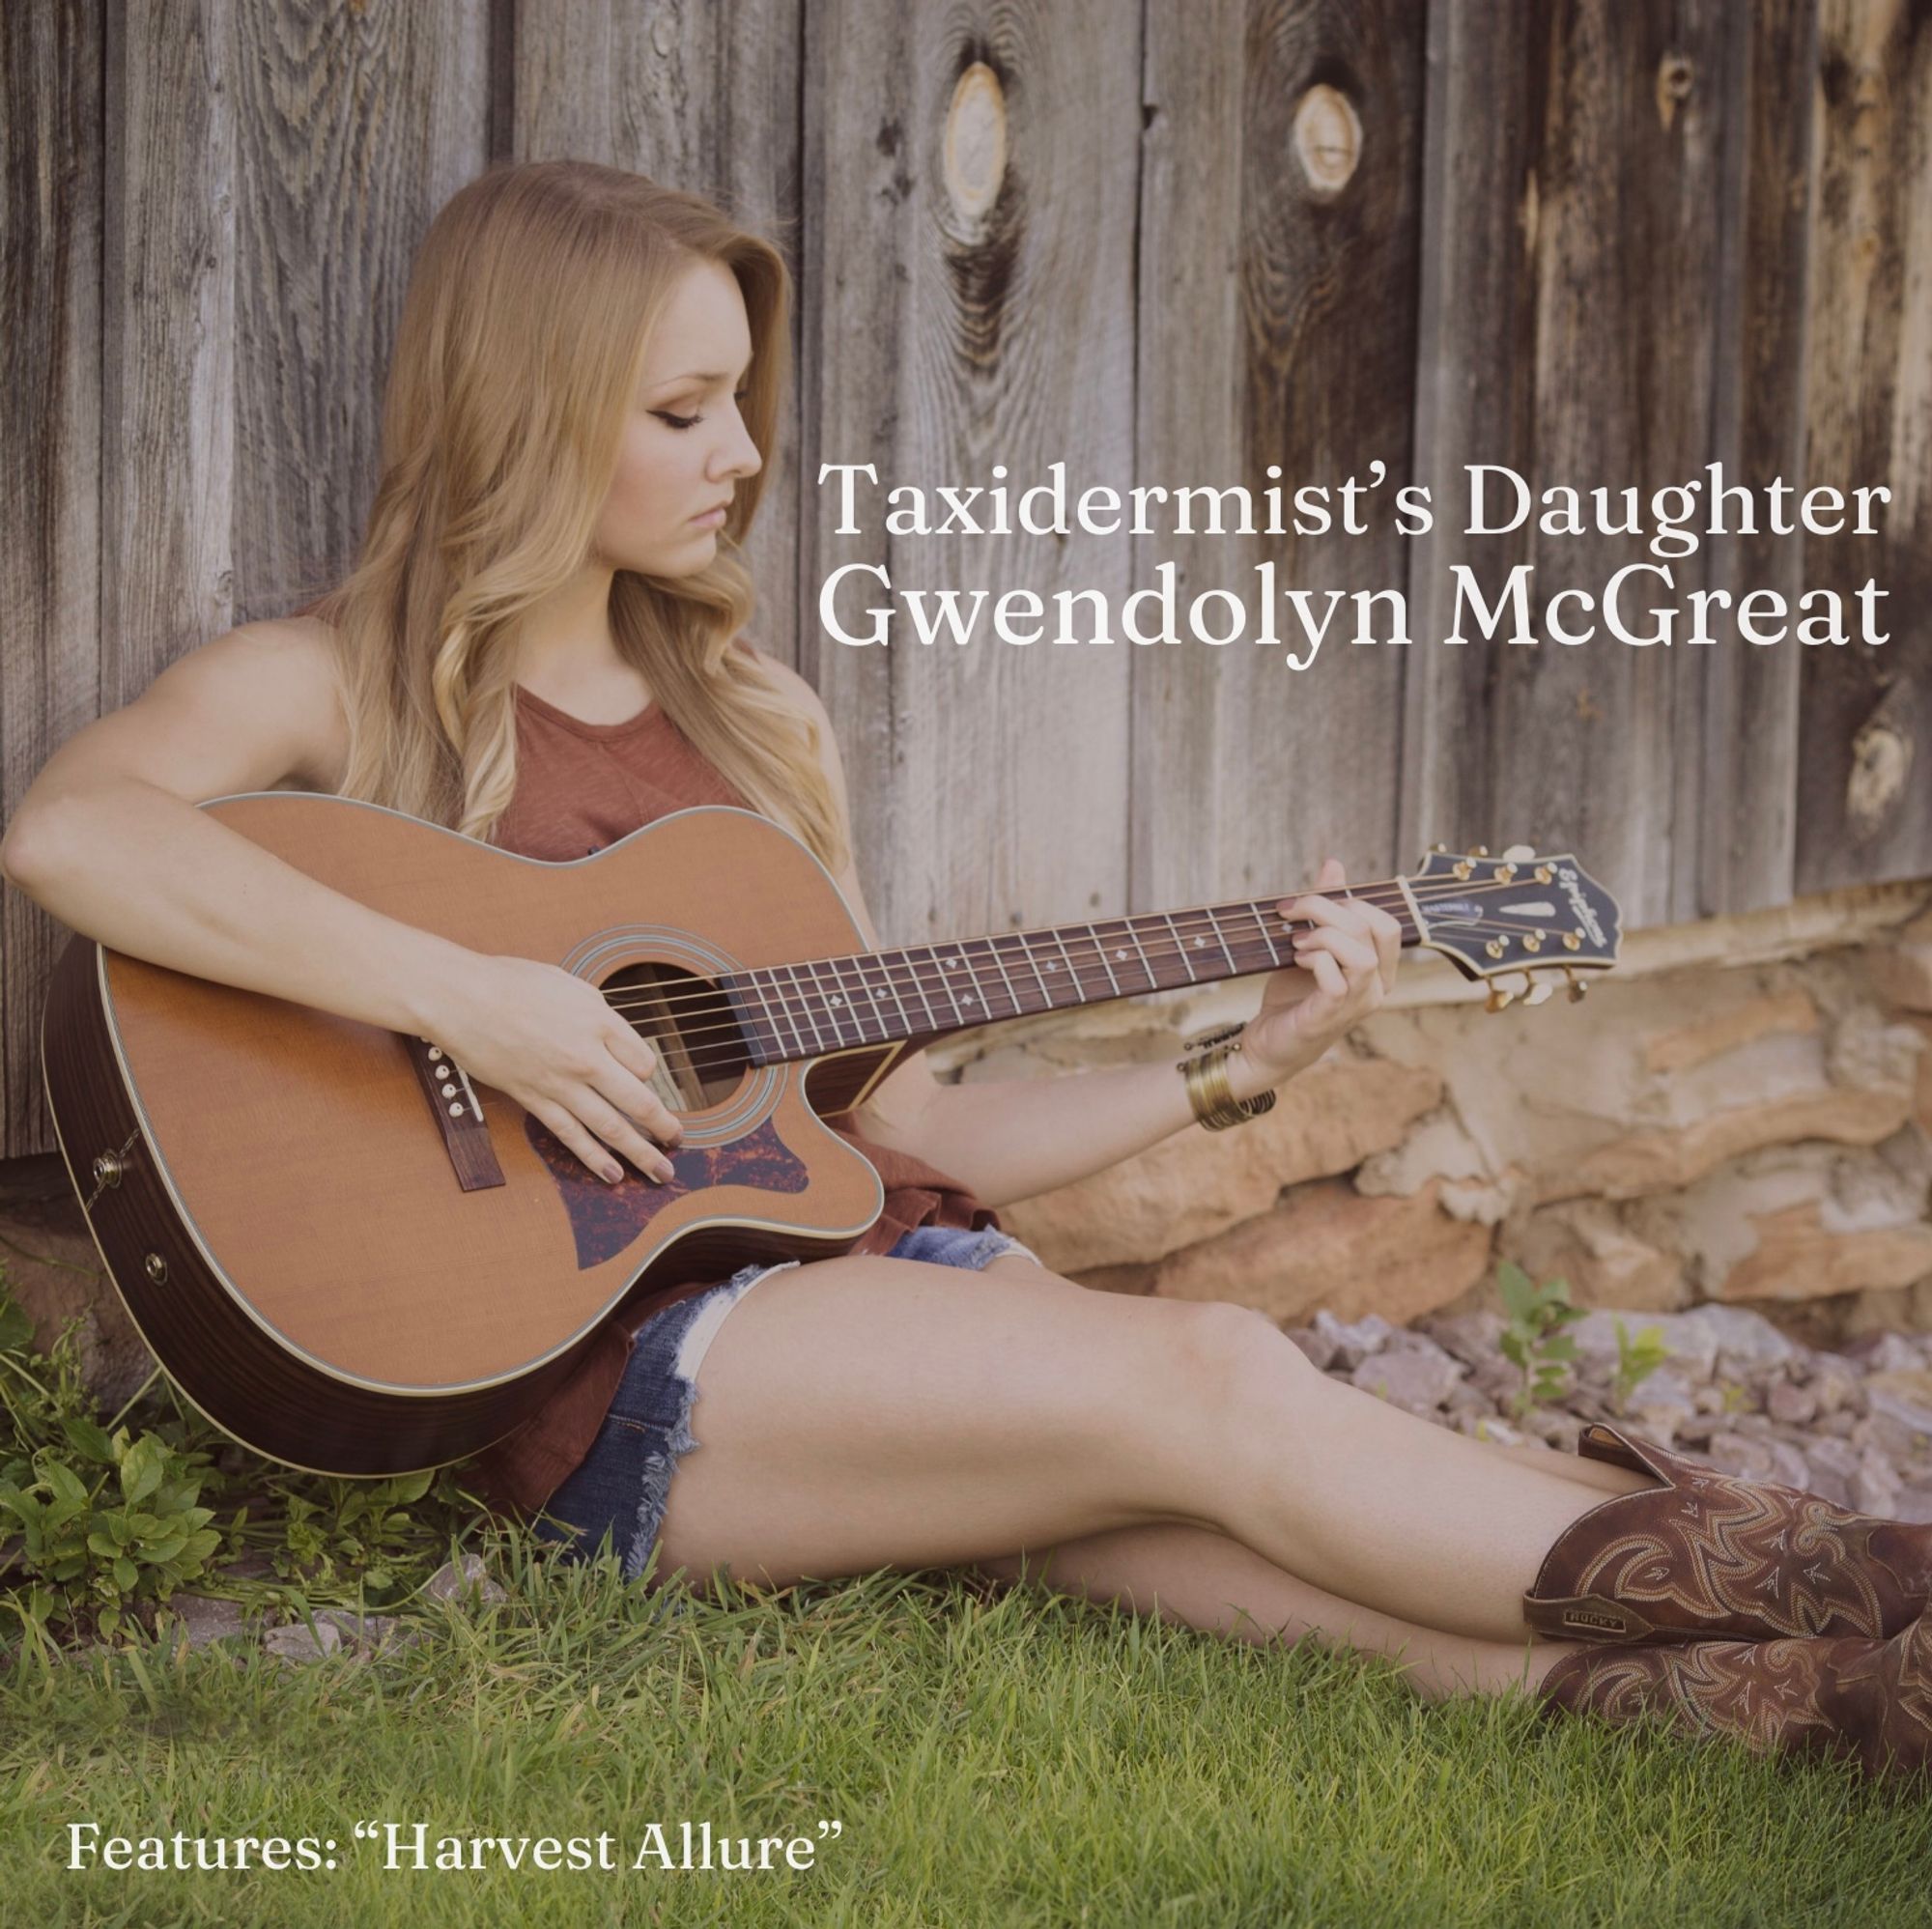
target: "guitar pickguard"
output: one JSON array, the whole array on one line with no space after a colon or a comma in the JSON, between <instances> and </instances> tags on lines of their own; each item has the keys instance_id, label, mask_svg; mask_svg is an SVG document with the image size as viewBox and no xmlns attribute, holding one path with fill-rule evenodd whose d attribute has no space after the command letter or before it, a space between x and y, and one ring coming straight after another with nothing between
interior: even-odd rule
<instances>
[{"instance_id":1,"label":"guitar pickguard","mask_svg":"<svg viewBox=\"0 0 1932 1929\"><path fill-rule=\"evenodd\" d=\"M650 1183L626 1167L623 1179L611 1184L597 1177L534 1116L525 1115L528 1142L550 1171L572 1224L579 1270L588 1270L613 1258L638 1240L667 1205L696 1190L726 1184L794 1195L805 1190L810 1178L804 1163L780 1138L770 1118L741 1138L723 1145L669 1149L675 1177L660 1184Z\"/></svg>"}]
</instances>

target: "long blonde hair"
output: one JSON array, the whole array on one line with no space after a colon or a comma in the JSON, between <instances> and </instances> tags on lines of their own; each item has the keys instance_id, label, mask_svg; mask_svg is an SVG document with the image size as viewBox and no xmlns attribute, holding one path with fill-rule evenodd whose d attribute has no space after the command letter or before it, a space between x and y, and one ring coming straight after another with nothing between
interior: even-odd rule
<instances>
[{"instance_id":1,"label":"long blonde hair","mask_svg":"<svg viewBox=\"0 0 1932 1929\"><path fill-rule=\"evenodd\" d=\"M622 425L638 392L648 340L678 278L699 260L732 271L745 301L753 353L741 412L764 466L737 486L712 562L693 575L662 580L618 569L609 605L613 638L668 720L759 811L786 824L836 872L848 862L848 837L819 761L818 730L734 643L756 601L739 553L769 470L788 365L789 275L781 253L703 198L601 164L563 159L494 167L456 192L432 221L412 269L383 407L381 477L358 557L347 579L305 610L334 628L351 742L342 794L390 806L488 840L511 799L517 772L512 632L522 612L570 578L584 560L614 470Z\"/></svg>"}]
</instances>

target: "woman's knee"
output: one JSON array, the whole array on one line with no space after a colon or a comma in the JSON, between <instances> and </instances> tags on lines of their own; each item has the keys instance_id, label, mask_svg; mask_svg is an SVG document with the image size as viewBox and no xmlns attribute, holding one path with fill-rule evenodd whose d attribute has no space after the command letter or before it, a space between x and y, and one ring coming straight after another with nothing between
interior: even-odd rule
<instances>
[{"instance_id":1,"label":"woman's knee","mask_svg":"<svg viewBox=\"0 0 1932 1929\"><path fill-rule=\"evenodd\" d=\"M1181 1326L1181 1363L1201 1397L1232 1409L1244 1406L1250 1397L1277 1398L1284 1385L1313 1376L1313 1364L1268 1315L1256 1308L1230 1300L1187 1302L1187 1317Z\"/></svg>"}]
</instances>

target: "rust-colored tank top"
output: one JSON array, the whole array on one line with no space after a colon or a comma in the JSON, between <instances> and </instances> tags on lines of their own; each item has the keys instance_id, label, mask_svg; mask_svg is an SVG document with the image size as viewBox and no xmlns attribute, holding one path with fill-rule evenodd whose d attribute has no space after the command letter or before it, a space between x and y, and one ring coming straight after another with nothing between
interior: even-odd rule
<instances>
[{"instance_id":1,"label":"rust-colored tank top","mask_svg":"<svg viewBox=\"0 0 1932 1929\"><path fill-rule=\"evenodd\" d=\"M499 821L496 841L520 855L554 862L580 859L672 811L709 803L754 808L653 704L629 720L608 724L580 721L519 686L517 692L518 776L512 803ZM478 1457L473 1477L495 1502L533 1513L586 1456L605 1419L631 1352L636 1330L650 1315L728 1276L709 1273L656 1289L601 1327L577 1368L531 1419ZM850 1250L855 1254L885 1254L906 1230L928 1224L977 1229L1001 1224L963 1185L923 1161L877 1144L836 1122L832 1128L873 1163L886 1193L879 1220Z\"/></svg>"}]
</instances>

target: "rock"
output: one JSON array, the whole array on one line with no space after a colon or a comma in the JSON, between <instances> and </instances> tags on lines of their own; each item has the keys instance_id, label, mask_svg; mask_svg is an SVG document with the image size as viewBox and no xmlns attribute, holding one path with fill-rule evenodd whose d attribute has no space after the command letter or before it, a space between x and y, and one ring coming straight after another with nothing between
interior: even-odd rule
<instances>
[{"instance_id":1,"label":"rock","mask_svg":"<svg viewBox=\"0 0 1932 1929\"><path fill-rule=\"evenodd\" d=\"M1824 1415L1833 1414L1841 1410L1861 1411L1864 1400L1862 1384L1855 1371L1842 1359L1821 1354L1808 1382L1817 1396L1819 1412Z\"/></svg>"},{"instance_id":2,"label":"rock","mask_svg":"<svg viewBox=\"0 0 1932 1929\"><path fill-rule=\"evenodd\" d=\"M1813 1034L1819 1030L1820 1014L1814 1000L1802 986L1792 985L1725 1007L1657 1034L1644 1050L1645 1068L1656 1075L1686 1071L1773 1033Z\"/></svg>"},{"instance_id":3,"label":"rock","mask_svg":"<svg viewBox=\"0 0 1932 1929\"><path fill-rule=\"evenodd\" d=\"M1400 1144L1413 1121L1439 1105L1444 1082L1438 1072L1384 1059L1354 1059L1336 1053L1281 1087L1275 1107L1237 1133L1178 1133L1092 1176L1001 1209L1012 1232L1058 1272L1158 1260L1268 1212L1284 1188L1350 1172L1372 1153ZM1475 1228L1478 1243L1487 1251L1488 1234ZM1245 1298L1234 1291L1208 1296Z\"/></svg>"},{"instance_id":4,"label":"rock","mask_svg":"<svg viewBox=\"0 0 1932 1929\"><path fill-rule=\"evenodd\" d=\"M1918 1348L1897 1332L1886 1332L1864 1336L1850 1343L1844 1349L1844 1358L1868 1376L1884 1374L1914 1374L1925 1367L1925 1360Z\"/></svg>"},{"instance_id":5,"label":"rock","mask_svg":"<svg viewBox=\"0 0 1932 1929\"><path fill-rule=\"evenodd\" d=\"M1875 1443L1891 1459L1904 1459L1932 1450L1932 1408L1867 1380L1865 1389L1868 1405L1867 1427Z\"/></svg>"},{"instance_id":6,"label":"rock","mask_svg":"<svg viewBox=\"0 0 1932 1929\"><path fill-rule=\"evenodd\" d=\"M418 1644L424 1638L422 1630L406 1626L398 1617L375 1613L357 1615L353 1609L319 1609L316 1614L317 1623L327 1622L358 1656L384 1652L399 1652Z\"/></svg>"},{"instance_id":7,"label":"rock","mask_svg":"<svg viewBox=\"0 0 1932 1929\"><path fill-rule=\"evenodd\" d=\"M1892 1518L1917 1524L1932 1524L1932 1484L1919 1484L1903 1489L1894 1501Z\"/></svg>"},{"instance_id":8,"label":"rock","mask_svg":"<svg viewBox=\"0 0 1932 1929\"><path fill-rule=\"evenodd\" d=\"M1337 1348L1337 1342L1330 1336L1311 1327L1294 1326L1284 1329L1319 1371L1326 1372L1333 1362Z\"/></svg>"},{"instance_id":9,"label":"rock","mask_svg":"<svg viewBox=\"0 0 1932 1929\"><path fill-rule=\"evenodd\" d=\"M270 1628L264 1637L263 1645L266 1651L286 1662L293 1663L312 1661L338 1653L342 1644L341 1631L333 1623L318 1615L313 1631L304 1622Z\"/></svg>"},{"instance_id":10,"label":"rock","mask_svg":"<svg viewBox=\"0 0 1932 1929\"><path fill-rule=\"evenodd\" d=\"M1561 1452L1575 1454L1582 1424L1576 1415L1557 1409L1540 1406L1531 1408L1523 1423L1531 1432Z\"/></svg>"},{"instance_id":11,"label":"rock","mask_svg":"<svg viewBox=\"0 0 1932 1929\"><path fill-rule=\"evenodd\" d=\"M1818 1413L1819 1396L1815 1386L1803 1386L1784 1381L1771 1385L1766 1394L1766 1409L1773 1420L1783 1425L1801 1427L1812 1421Z\"/></svg>"},{"instance_id":12,"label":"rock","mask_svg":"<svg viewBox=\"0 0 1932 1929\"><path fill-rule=\"evenodd\" d=\"M1900 940L1889 945L1871 944L1864 952L1866 967L1873 989L1889 1005L1907 1011L1932 1011L1932 942Z\"/></svg>"},{"instance_id":13,"label":"rock","mask_svg":"<svg viewBox=\"0 0 1932 1929\"><path fill-rule=\"evenodd\" d=\"M1696 1381L1708 1378L1717 1361L1719 1338L1700 1308L1688 1313L1615 1313L1601 1309L1591 1311L1567 1329L1577 1345L1578 1361L1598 1361L1614 1373L1619 1357L1615 1327L1620 1319L1631 1341L1651 1325L1660 1329L1660 1341L1668 1350L1668 1365L1681 1376Z\"/></svg>"},{"instance_id":14,"label":"rock","mask_svg":"<svg viewBox=\"0 0 1932 1929\"><path fill-rule=\"evenodd\" d=\"M1828 1435L1814 1438L1806 1445L1806 1458L1810 1472L1809 1490L1839 1506L1853 1506L1853 1484L1858 1471L1860 1457L1845 1441Z\"/></svg>"},{"instance_id":15,"label":"rock","mask_svg":"<svg viewBox=\"0 0 1932 1929\"><path fill-rule=\"evenodd\" d=\"M1639 1381L1625 1404L1626 1414L1639 1430L1653 1433L1661 1444L1669 1445L1681 1426L1695 1409L1694 1391L1683 1376L1669 1368L1659 1368Z\"/></svg>"},{"instance_id":16,"label":"rock","mask_svg":"<svg viewBox=\"0 0 1932 1929\"><path fill-rule=\"evenodd\" d=\"M1913 1086L1902 1078L1867 1085L1836 1086L1827 1083L1708 1113L1684 1126L1637 1131L1600 1147L1579 1159L1566 1161L1543 1175L1536 1198L1540 1206L1582 1195L1613 1200L1631 1200L1647 1194L1683 1192L1708 1174L1754 1150L1803 1140L1822 1140L1861 1147L1872 1145L1895 1131L1910 1116Z\"/></svg>"},{"instance_id":17,"label":"rock","mask_svg":"<svg viewBox=\"0 0 1932 1929\"><path fill-rule=\"evenodd\" d=\"M1771 1478L1780 1484L1804 1490L1811 1489L1812 1475L1806 1456L1795 1445L1782 1439L1772 1439L1768 1443L1773 1461Z\"/></svg>"},{"instance_id":18,"label":"rock","mask_svg":"<svg viewBox=\"0 0 1932 1929\"><path fill-rule=\"evenodd\" d=\"M1901 1484L1895 1469L1884 1453L1875 1448L1869 1448L1863 1453L1852 1481L1852 1503L1859 1511L1883 1517L1890 1517L1900 1497Z\"/></svg>"},{"instance_id":19,"label":"rock","mask_svg":"<svg viewBox=\"0 0 1932 1929\"><path fill-rule=\"evenodd\" d=\"M1416 1329L1435 1341L1453 1357L1471 1367L1500 1357L1500 1339L1506 1323L1500 1314L1485 1309L1453 1314L1439 1313L1428 1315L1415 1322Z\"/></svg>"},{"instance_id":20,"label":"rock","mask_svg":"<svg viewBox=\"0 0 1932 1929\"><path fill-rule=\"evenodd\" d=\"M1767 1443L1734 1432L1724 1432L1714 1434L1705 1450L1704 1458L1719 1471L1733 1477L1758 1481L1772 1478L1774 1460Z\"/></svg>"},{"instance_id":21,"label":"rock","mask_svg":"<svg viewBox=\"0 0 1932 1929\"><path fill-rule=\"evenodd\" d=\"M1413 1335L1397 1335L1411 1342L1408 1346L1387 1347L1358 1363L1351 1376L1353 1384L1409 1411L1425 1415L1435 1413L1466 1370L1437 1347Z\"/></svg>"},{"instance_id":22,"label":"rock","mask_svg":"<svg viewBox=\"0 0 1932 1929\"><path fill-rule=\"evenodd\" d=\"M1395 1330L1387 1319L1378 1315L1370 1314L1353 1322L1346 1323L1324 1309L1316 1313L1313 1323L1314 1331L1333 1346L1330 1367L1349 1374L1366 1358L1380 1350Z\"/></svg>"},{"instance_id":23,"label":"rock","mask_svg":"<svg viewBox=\"0 0 1932 1929\"><path fill-rule=\"evenodd\" d=\"M448 1562L425 1584L424 1593L430 1599L446 1602L454 1602L471 1599L483 1605L499 1603L508 1599L505 1590L488 1575L482 1557L474 1552L463 1555L460 1567Z\"/></svg>"},{"instance_id":24,"label":"rock","mask_svg":"<svg viewBox=\"0 0 1932 1929\"><path fill-rule=\"evenodd\" d=\"M188 1648L197 1649L242 1634L247 1631L240 1603L228 1600L178 1592L167 1603L167 1611L177 1619Z\"/></svg>"},{"instance_id":25,"label":"rock","mask_svg":"<svg viewBox=\"0 0 1932 1929\"><path fill-rule=\"evenodd\" d=\"M1531 1211L1521 1223L1512 1227L1511 1255L1539 1280L1561 1276L1570 1283L1576 1303L1598 1309L1626 1309L1633 1321L1650 1319L1657 1309L1681 1309L1689 1295L1682 1254L1636 1234L1615 1206L1601 1199L1583 1198Z\"/></svg>"},{"instance_id":26,"label":"rock","mask_svg":"<svg viewBox=\"0 0 1932 1929\"><path fill-rule=\"evenodd\" d=\"M1907 1287L1932 1269L1932 1225L1916 1219L1840 1229L1830 1222L1822 1202L1812 1199L1751 1217L1759 1239L1756 1248L1720 1277L1714 1296L1725 1300L1802 1300L1852 1292L1862 1289Z\"/></svg>"},{"instance_id":27,"label":"rock","mask_svg":"<svg viewBox=\"0 0 1932 1929\"><path fill-rule=\"evenodd\" d=\"M1171 1252L1155 1267L1152 1291L1165 1298L1229 1300L1259 1308L1279 1323L1306 1323L1315 1308L1325 1308L1346 1321L1372 1312L1401 1322L1444 1306L1480 1283L1491 1267L1492 1235L1486 1227L1459 1222L1440 1208L1435 1181L1412 1197L1366 1197L1345 1179L1324 1178L1293 1187L1269 1209L1210 1237Z\"/></svg>"},{"instance_id":28,"label":"rock","mask_svg":"<svg viewBox=\"0 0 1932 1929\"><path fill-rule=\"evenodd\" d=\"M1760 1313L1748 1308L1712 1303L1696 1310L1700 1322L1715 1332L1719 1347L1714 1370L1719 1375L1744 1380L1759 1371L1787 1365L1799 1357L1799 1350L1787 1336Z\"/></svg>"}]
</instances>

